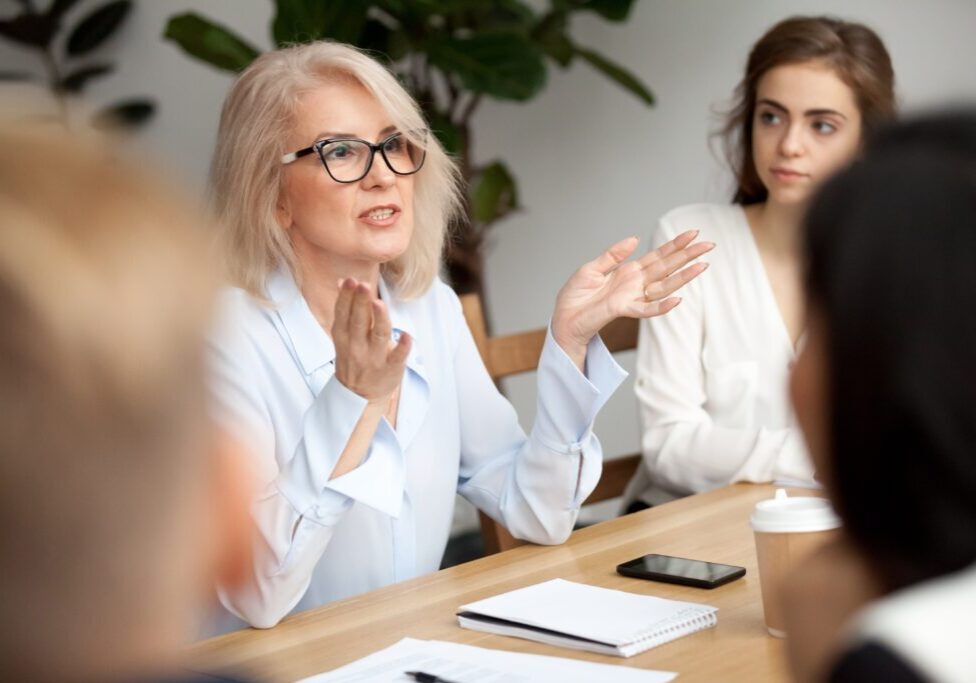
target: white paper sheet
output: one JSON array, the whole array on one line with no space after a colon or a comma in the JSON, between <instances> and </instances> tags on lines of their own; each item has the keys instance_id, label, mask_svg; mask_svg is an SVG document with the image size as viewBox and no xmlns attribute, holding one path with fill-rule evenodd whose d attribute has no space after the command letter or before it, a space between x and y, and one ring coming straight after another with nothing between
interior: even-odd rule
<instances>
[{"instance_id":1,"label":"white paper sheet","mask_svg":"<svg viewBox=\"0 0 976 683\"><path fill-rule=\"evenodd\" d=\"M676 673L609 665L563 658L502 651L440 641L428 641L405 638L397 643L341 668L304 679L298 683L406 683L412 680L403 672L410 671L421 671L434 674L456 683L591 683L595 681L613 681L617 683L665 683L674 679Z\"/></svg>"},{"instance_id":2,"label":"white paper sheet","mask_svg":"<svg viewBox=\"0 0 976 683\"><path fill-rule=\"evenodd\" d=\"M798 488L802 488L814 490L823 490L823 484L815 480L809 480L786 478L779 478L772 483L777 487Z\"/></svg>"}]
</instances>

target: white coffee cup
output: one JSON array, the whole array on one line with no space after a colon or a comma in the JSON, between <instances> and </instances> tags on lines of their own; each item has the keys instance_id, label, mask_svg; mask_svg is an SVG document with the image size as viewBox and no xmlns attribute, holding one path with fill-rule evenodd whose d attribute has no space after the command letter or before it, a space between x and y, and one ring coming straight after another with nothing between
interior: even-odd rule
<instances>
[{"instance_id":1,"label":"white coffee cup","mask_svg":"<svg viewBox=\"0 0 976 683\"><path fill-rule=\"evenodd\" d=\"M803 496L789 497L784 489L778 489L774 498L761 501L757 504L750 518L750 525L754 529L765 619L768 632L772 635L781 638L786 636L780 592L784 582L804 558L837 534L841 523L827 499Z\"/></svg>"}]
</instances>

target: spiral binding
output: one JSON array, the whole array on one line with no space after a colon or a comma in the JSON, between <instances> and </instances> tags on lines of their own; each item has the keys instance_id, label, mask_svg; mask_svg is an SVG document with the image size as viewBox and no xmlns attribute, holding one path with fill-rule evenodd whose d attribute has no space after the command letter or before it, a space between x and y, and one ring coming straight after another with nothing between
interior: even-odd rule
<instances>
[{"instance_id":1,"label":"spiral binding","mask_svg":"<svg viewBox=\"0 0 976 683\"><path fill-rule=\"evenodd\" d=\"M717 619L715 611L694 609L685 611L666 621L662 624L657 624L653 629L640 633L629 642L618 646L627 656L645 651L678 638L716 625ZM689 612L695 613L695 616L689 618Z\"/></svg>"}]
</instances>

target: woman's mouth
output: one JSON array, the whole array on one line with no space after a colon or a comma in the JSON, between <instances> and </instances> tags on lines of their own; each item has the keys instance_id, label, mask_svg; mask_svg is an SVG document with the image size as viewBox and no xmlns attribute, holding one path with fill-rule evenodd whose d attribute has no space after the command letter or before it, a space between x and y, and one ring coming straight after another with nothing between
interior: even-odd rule
<instances>
[{"instance_id":1,"label":"woman's mouth","mask_svg":"<svg viewBox=\"0 0 976 683\"><path fill-rule=\"evenodd\" d=\"M393 206L383 206L381 207L375 207L361 214L359 218L368 224L383 227L389 226L395 223L401 213L400 208Z\"/></svg>"},{"instance_id":2,"label":"woman's mouth","mask_svg":"<svg viewBox=\"0 0 976 683\"><path fill-rule=\"evenodd\" d=\"M808 174L802 173L790 169L774 168L770 171L776 179L782 182L793 182L803 180L809 177Z\"/></svg>"}]
</instances>

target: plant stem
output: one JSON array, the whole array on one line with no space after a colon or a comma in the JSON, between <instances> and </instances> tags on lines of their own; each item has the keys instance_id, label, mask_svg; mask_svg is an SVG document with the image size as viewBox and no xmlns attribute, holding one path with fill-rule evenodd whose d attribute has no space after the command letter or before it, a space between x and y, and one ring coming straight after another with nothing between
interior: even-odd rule
<instances>
[{"instance_id":1,"label":"plant stem","mask_svg":"<svg viewBox=\"0 0 976 683\"><path fill-rule=\"evenodd\" d=\"M48 45L43 52L43 59L48 73L49 87L56 101L62 122L67 129L69 126L67 104L61 85L61 76L59 68L50 45Z\"/></svg>"},{"instance_id":2,"label":"plant stem","mask_svg":"<svg viewBox=\"0 0 976 683\"><path fill-rule=\"evenodd\" d=\"M477 107L480 105L482 98L482 94L478 93L471 96L471 97L463 111L459 123L464 126L467 127L472 116Z\"/></svg>"}]
</instances>

